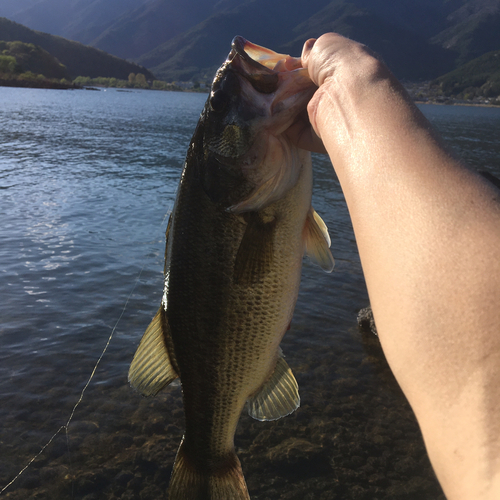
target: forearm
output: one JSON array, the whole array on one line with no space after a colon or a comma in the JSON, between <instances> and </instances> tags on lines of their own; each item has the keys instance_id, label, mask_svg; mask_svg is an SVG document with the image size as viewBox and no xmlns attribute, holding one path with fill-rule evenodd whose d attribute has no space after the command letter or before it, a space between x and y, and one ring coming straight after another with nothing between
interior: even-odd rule
<instances>
[{"instance_id":1,"label":"forearm","mask_svg":"<svg viewBox=\"0 0 500 500\"><path fill-rule=\"evenodd\" d=\"M320 87L309 107L309 115L331 158L343 189L351 216L381 343L393 371L416 413L435 469L450 499L499 498L500 444L500 376L500 214L497 190L464 167L445 150L429 125L388 70L374 59L359 53L359 63L353 67L340 67Z\"/></svg>"}]
</instances>

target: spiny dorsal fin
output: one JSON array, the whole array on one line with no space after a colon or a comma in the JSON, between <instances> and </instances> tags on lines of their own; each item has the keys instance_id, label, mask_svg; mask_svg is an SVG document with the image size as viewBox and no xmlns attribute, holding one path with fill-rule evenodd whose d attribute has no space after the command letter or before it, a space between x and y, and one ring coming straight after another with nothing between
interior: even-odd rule
<instances>
[{"instance_id":1,"label":"spiny dorsal fin","mask_svg":"<svg viewBox=\"0 0 500 500\"><path fill-rule=\"evenodd\" d=\"M274 373L255 396L248 400L248 411L249 415L258 420L264 421L271 420L275 420L290 414L300 406L300 399L298 389L298 385L292 372L288 365L281 355L278 359Z\"/></svg>"},{"instance_id":2,"label":"spiny dorsal fin","mask_svg":"<svg viewBox=\"0 0 500 500\"><path fill-rule=\"evenodd\" d=\"M169 327L162 304L158 311L149 325L145 332L134 357L129 370L128 379L131 385L145 396L155 396L159 391L179 376L176 372L171 363L165 342L165 336L169 334Z\"/></svg>"},{"instance_id":3,"label":"spiny dorsal fin","mask_svg":"<svg viewBox=\"0 0 500 500\"><path fill-rule=\"evenodd\" d=\"M164 270L164 275L166 274L167 270L167 260L168 242L171 228L172 220L172 213L170 213L169 217L165 234L165 249Z\"/></svg>"},{"instance_id":4,"label":"spiny dorsal fin","mask_svg":"<svg viewBox=\"0 0 500 500\"><path fill-rule=\"evenodd\" d=\"M318 265L326 272L331 273L335 264L334 259L329 249L331 242L328 232L328 229L325 223L312 207L311 207L308 213L304 229L305 249L306 255L310 258L313 263Z\"/></svg>"},{"instance_id":5,"label":"spiny dorsal fin","mask_svg":"<svg viewBox=\"0 0 500 500\"><path fill-rule=\"evenodd\" d=\"M255 212L250 212L244 215L247 225L236 256L234 268L234 282L237 284L252 284L257 282L269 272L273 263L274 253L273 239L275 226L275 218L270 218L268 222L262 218L261 215Z\"/></svg>"}]
</instances>

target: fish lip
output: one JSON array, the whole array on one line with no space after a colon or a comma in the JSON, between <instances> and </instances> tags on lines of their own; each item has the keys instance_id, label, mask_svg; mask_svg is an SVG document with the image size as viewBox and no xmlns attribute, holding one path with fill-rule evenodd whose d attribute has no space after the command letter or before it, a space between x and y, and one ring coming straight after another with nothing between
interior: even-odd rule
<instances>
[{"instance_id":1,"label":"fish lip","mask_svg":"<svg viewBox=\"0 0 500 500\"><path fill-rule=\"evenodd\" d=\"M248 64L262 71L274 73L289 73L298 70L302 72L306 71L302 66L301 57L293 57L287 54L281 54L262 46L253 43L238 35L234 37L231 45L232 49L228 57L230 63L237 55ZM259 54L259 60L254 59L250 53Z\"/></svg>"},{"instance_id":2,"label":"fish lip","mask_svg":"<svg viewBox=\"0 0 500 500\"><path fill-rule=\"evenodd\" d=\"M278 83L278 77L277 72L254 59L247 53L246 48L251 48L256 49L262 53L268 52L273 55L274 52L259 46L251 43L243 37L238 35L234 37L231 45L232 49L228 56L227 61L228 65L240 75L251 83L257 78L264 78L272 81L271 87L277 87ZM269 93L267 90L263 93Z\"/></svg>"},{"instance_id":3,"label":"fish lip","mask_svg":"<svg viewBox=\"0 0 500 500\"><path fill-rule=\"evenodd\" d=\"M239 53L244 52L244 47L247 43L248 41L243 37L239 35L236 35L233 39L231 45L232 49Z\"/></svg>"},{"instance_id":4,"label":"fish lip","mask_svg":"<svg viewBox=\"0 0 500 500\"><path fill-rule=\"evenodd\" d=\"M235 53L233 54L238 54L243 57L248 57L248 56L245 51L244 48L248 41L243 37L239 35L238 35L233 38L233 39L231 43L231 47L232 51L230 51Z\"/></svg>"},{"instance_id":5,"label":"fish lip","mask_svg":"<svg viewBox=\"0 0 500 500\"><path fill-rule=\"evenodd\" d=\"M260 63L249 56L245 50L245 46L254 45L243 37L238 35L233 38L231 45L232 49L228 58L232 61L234 61L236 55L240 56L246 63L260 70L269 71L273 71L268 68Z\"/></svg>"}]
</instances>

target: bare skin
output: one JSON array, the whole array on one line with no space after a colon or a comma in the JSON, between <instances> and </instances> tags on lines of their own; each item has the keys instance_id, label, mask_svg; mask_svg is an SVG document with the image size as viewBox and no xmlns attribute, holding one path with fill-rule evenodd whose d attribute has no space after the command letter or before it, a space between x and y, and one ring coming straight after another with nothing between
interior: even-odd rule
<instances>
[{"instance_id":1,"label":"bare skin","mask_svg":"<svg viewBox=\"0 0 500 500\"><path fill-rule=\"evenodd\" d=\"M382 346L392 370L415 412L436 474L449 500L500 499L500 192L453 157L390 71L364 46L335 34L328 34L305 43L301 61L319 88L308 105L308 117L289 131L301 147L316 151L327 150L342 186L351 216L372 306Z\"/></svg>"}]
</instances>

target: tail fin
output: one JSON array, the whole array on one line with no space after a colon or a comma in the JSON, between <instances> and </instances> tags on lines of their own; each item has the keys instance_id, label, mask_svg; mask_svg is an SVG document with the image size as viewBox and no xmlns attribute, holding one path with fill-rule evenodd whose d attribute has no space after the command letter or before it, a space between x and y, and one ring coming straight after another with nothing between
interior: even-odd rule
<instances>
[{"instance_id":1,"label":"tail fin","mask_svg":"<svg viewBox=\"0 0 500 500\"><path fill-rule=\"evenodd\" d=\"M177 454L169 487L169 500L250 500L239 460L234 452L224 460L224 464L215 468L208 466L202 470L193 466L188 459L183 440Z\"/></svg>"}]
</instances>

